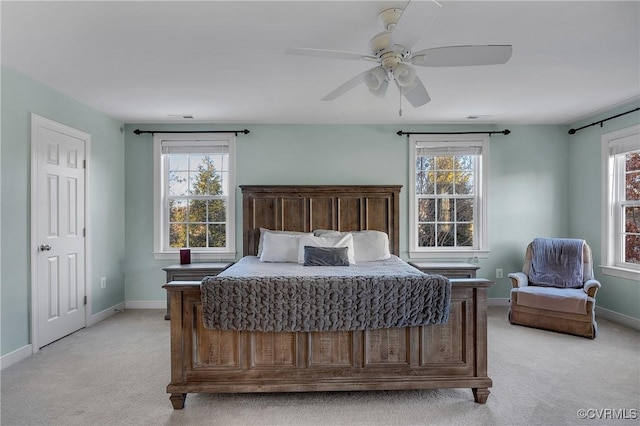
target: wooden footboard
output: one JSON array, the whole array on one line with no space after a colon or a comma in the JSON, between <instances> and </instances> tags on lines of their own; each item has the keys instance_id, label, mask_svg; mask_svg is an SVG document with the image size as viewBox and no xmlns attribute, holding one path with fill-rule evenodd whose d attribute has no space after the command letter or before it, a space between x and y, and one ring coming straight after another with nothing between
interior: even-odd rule
<instances>
[{"instance_id":1,"label":"wooden footboard","mask_svg":"<svg viewBox=\"0 0 640 426\"><path fill-rule=\"evenodd\" d=\"M187 393L198 392L225 393L378 390L442 388L471 388L476 402L485 404L492 382L487 373L487 289L494 283L483 279L453 279L452 284L451 312L449 322L443 325L362 331L306 332L257 332L207 329L202 326L202 307L199 282L170 282L163 287L169 292L171 307L171 381L167 388L173 407L179 409L183 408Z\"/></svg>"}]
</instances>

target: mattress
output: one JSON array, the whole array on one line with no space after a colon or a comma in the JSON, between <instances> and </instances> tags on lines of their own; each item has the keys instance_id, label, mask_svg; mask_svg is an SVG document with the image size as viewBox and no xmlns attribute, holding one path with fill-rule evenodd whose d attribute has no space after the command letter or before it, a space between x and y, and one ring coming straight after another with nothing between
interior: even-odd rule
<instances>
[{"instance_id":1,"label":"mattress","mask_svg":"<svg viewBox=\"0 0 640 426\"><path fill-rule=\"evenodd\" d=\"M322 276L326 277L333 276L423 276L424 273L408 264L397 256L391 255L390 259L370 262L362 262L348 266L305 266L294 263L275 263L261 262L257 256L246 256L219 274L220 277L257 277L294 276L303 277Z\"/></svg>"}]
</instances>

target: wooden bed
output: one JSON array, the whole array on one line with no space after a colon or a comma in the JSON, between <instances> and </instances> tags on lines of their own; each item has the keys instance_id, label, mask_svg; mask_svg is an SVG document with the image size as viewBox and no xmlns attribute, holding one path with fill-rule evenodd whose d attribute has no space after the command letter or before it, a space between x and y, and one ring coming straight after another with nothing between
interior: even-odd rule
<instances>
[{"instance_id":1,"label":"wooden bed","mask_svg":"<svg viewBox=\"0 0 640 426\"><path fill-rule=\"evenodd\" d=\"M203 327L200 282L172 282L164 286L170 295L171 313L171 381L167 388L174 409L183 409L187 393L196 392L226 393L379 390L441 388L471 388L476 403L485 403L493 382L487 375L487 290L493 283L483 279L458 279L453 281L449 323L441 325L360 331L301 332L259 332L207 329ZM241 186L243 194L243 255L256 255L260 228L308 232L314 229L333 229L343 231L371 229L386 232L389 236L391 253L399 255L399 186L262 186Z\"/></svg>"}]
</instances>

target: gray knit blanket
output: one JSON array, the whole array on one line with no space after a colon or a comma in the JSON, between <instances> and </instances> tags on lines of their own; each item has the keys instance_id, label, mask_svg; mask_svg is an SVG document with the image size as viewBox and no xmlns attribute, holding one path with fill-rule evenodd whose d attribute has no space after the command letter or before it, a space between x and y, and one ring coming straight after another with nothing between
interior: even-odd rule
<instances>
[{"instance_id":1,"label":"gray knit blanket","mask_svg":"<svg viewBox=\"0 0 640 426\"><path fill-rule=\"evenodd\" d=\"M450 280L438 275L419 275L415 276L354 276L330 277L323 276L305 277L277 276L255 277L206 277L202 282L201 290L202 294L204 326L208 328L259 331L323 331L395 328L445 323L448 321L451 289Z\"/></svg>"}]
</instances>

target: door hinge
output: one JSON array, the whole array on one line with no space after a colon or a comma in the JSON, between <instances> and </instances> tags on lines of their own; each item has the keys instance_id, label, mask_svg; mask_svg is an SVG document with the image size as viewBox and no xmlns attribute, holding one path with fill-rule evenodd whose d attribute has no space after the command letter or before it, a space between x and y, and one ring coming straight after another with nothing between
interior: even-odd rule
<instances>
[{"instance_id":1,"label":"door hinge","mask_svg":"<svg viewBox=\"0 0 640 426\"><path fill-rule=\"evenodd\" d=\"M83 160L82 166L84 170L85 168L86 170L86 160Z\"/></svg>"},{"instance_id":2,"label":"door hinge","mask_svg":"<svg viewBox=\"0 0 640 426\"><path fill-rule=\"evenodd\" d=\"M83 232L83 237L86 237L86 228L83 228L82 234Z\"/></svg>"},{"instance_id":3,"label":"door hinge","mask_svg":"<svg viewBox=\"0 0 640 426\"><path fill-rule=\"evenodd\" d=\"M83 298L83 304L86 305L87 305L87 298L86 294Z\"/></svg>"}]
</instances>

